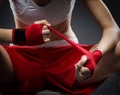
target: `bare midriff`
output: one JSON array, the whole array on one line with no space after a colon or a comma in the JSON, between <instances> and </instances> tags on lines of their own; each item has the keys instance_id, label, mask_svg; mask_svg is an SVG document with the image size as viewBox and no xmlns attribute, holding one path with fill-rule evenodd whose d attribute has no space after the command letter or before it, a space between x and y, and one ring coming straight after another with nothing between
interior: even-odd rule
<instances>
[{"instance_id":1,"label":"bare midriff","mask_svg":"<svg viewBox=\"0 0 120 95\"><path fill-rule=\"evenodd\" d=\"M63 34L64 35L69 38L74 38L75 36L75 35L72 30L70 25L71 21L70 23L71 19L71 17L68 17L66 20L61 23L57 25L53 26L52 27ZM15 22L16 28L25 28L29 25L26 25L17 19L15 17ZM57 35L53 32L52 31L50 35L52 36L50 36L51 38L49 39L54 40L58 40L63 39Z\"/></svg>"}]
</instances>

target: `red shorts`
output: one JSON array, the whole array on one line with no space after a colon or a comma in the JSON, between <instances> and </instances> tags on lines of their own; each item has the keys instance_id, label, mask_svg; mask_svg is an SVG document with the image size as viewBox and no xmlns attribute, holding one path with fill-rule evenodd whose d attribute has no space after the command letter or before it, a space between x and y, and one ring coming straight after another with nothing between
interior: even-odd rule
<instances>
[{"instance_id":1,"label":"red shorts","mask_svg":"<svg viewBox=\"0 0 120 95\"><path fill-rule=\"evenodd\" d=\"M11 59L16 76L18 83L19 87L20 95L35 95L35 93L43 89L44 87L45 86L50 85L48 84L55 86L55 87L60 89L65 92L67 92L73 95L90 95L96 88L99 84L94 84L83 87L78 87L74 85L75 81L76 81L75 74L75 69L74 64L78 62L78 61L82 55L81 54L77 49L70 45L66 46L58 47L46 47L39 48L35 47L19 46L3 46L8 53ZM93 46L86 45L82 45L82 47L88 50ZM76 45L81 45L79 44L78 44Z\"/></svg>"}]
</instances>

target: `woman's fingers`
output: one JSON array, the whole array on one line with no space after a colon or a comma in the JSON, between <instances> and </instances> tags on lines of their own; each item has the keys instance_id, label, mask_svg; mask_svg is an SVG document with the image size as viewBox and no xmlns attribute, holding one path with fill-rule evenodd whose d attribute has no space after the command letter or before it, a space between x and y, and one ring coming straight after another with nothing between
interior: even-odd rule
<instances>
[{"instance_id":1,"label":"woman's fingers","mask_svg":"<svg viewBox=\"0 0 120 95\"><path fill-rule=\"evenodd\" d=\"M80 60L76 65L75 63L76 76L77 80L79 81L83 80L88 77L90 76L90 70L86 67L83 66L86 64L87 60L87 56L85 55L83 55Z\"/></svg>"},{"instance_id":2,"label":"woman's fingers","mask_svg":"<svg viewBox=\"0 0 120 95\"><path fill-rule=\"evenodd\" d=\"M35 21L34 24L43 24L48 26L52 26L51 25L47 20L38 20L40 21Z\"/></svg>"},{"instance_id":3,"label":"woman's fingers","mask_svg":"<svg viewBox=\"0 0 120 95\"><path fill-rule=\"evenodd\" d=\"M43 38L45 42L49 42L50 40L50 31L47 27L47 26L51 26L51 24L46 20L38 20L40 21L35 21L34 24L43 24L44 25L42 31Z\"/></svg>"},{"instance_id":4,"label":"woman's fingers","mask_svg":"<svg viewBox=\"0 0 120 95\"><path fill-rule=\"evenodd\" d=\"M44 25L43 28L42 32L44 41L46 42L50 41L50 31L47 27L47 26Z\"/></svg>"},{"instance_id":5,"label":"woman's fingers","mask_svg":"<svg viewBox=\"0 0 120 95\"><path fill-rule=\"evenodd\" d=\"M79 61L75 64L75 69L82 69L80 68L84 66L84 65L87 61L87 56L85 55L83 55Z\"/></svg>"},{"instance_id":6,"label":"woman's fingers","mask_svg":"<svg viewBox=\"0 0 120 95\"><path fill-rule=\"evenodd\" d=\"M86 67L81 67L81 69L77 69L76 72L76 79L79 81L83 80L90 76L90 74L91 74L89 69Z\"/></svg>"}]
</instances>

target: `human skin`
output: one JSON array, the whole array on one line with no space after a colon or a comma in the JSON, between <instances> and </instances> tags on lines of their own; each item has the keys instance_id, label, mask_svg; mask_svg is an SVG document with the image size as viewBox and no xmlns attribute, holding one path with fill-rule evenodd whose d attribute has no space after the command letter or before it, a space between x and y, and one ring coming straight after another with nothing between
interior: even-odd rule
<instances>
[{"instance_id":1,"label":"human skin","mask_svg":"<svg viewBox=\"0 0 120 95\"><path fill-rule=\"evenodd\" d=\"M103 55L102 58L97 65L93 75L89 78L85 80L81 80L81 86L84 85L93 83L101 80L105 78L111 73L117 73L119 76L120 72L120 44L119 39L120 35L119 32L119 28L109 11L102 1L103 0L82 0L85 5L86 6L93 17L98 24L101 29L102 35L102 36L99 42L94 47L90 49L90 52L92 52L97 49L99 49L101 50ZM0 46L0 75L2 75L1 80L0 78L0 83L5 82L13 82L15 77L14 76L13 68L11 64L12 64L8 54L2 46ZM68 38L75 37L75 35L73 32L69 32L70 29L72 29L71 24L71 16L69 16L65 21L57 25L53 26L55 29L59 31ZM76 63L75 68L76 72L77 70L82 71L77 75L79 78L83 78L84 77L84 73L87 69L89 72L88 68L85 68L84 65L86 63L87 59L87 57L82 57L78 63ZM0 32L0 42L12 42L12 29L2 29L1 27ZM25 28L29 25L26 25L20 21L18 19L14 18L15 24L15 28ZM52 32L51 31L50 38L51 41L56 40L60 40L61 38L57 36ZM40 24L45 24L50 26L51 24L45 20L36 21L33 23ZM47 31L49 30L45 27L43 30L43 35L45 31ZM1 3L2 0L0 0ZM4 74L2 73L3 71L4 73ZM120 84L119 85L120 87Z\"/></svg>"}]
</instances>

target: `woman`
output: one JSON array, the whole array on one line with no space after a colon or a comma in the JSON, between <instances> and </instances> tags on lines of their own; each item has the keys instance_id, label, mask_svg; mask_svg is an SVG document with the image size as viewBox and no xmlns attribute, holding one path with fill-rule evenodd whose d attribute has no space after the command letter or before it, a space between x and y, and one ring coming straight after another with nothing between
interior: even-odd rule
<instances>
[{"instance_id":1,"label":"woman","mask_svg":"<svg viewBox=\"0 0 120 95\"><path fill-rule=\"evenodd\" d=\"M97 50L102 54L98 59L99 63L97 64L96 68L92 73L90 69L84 66L88 60L87 58L88 56L83 55L79 55L79 53L58 35L57 36L55 32L51 32L47 29L51 26L55 29L59 31L66 37L71 40L75 43L78 44L77 38L72 29L71 25L71 21L72 11L74 7L76 0L24 0L26 1L18 0L9 0L14 17L16 29L0 29L0 42L12 42L16 44L20 45L19 40L17 43L16 38L20 37L16 34L17 29L24 29L19 31L30 33L27 31L32 30L37 29L37 31L42 28L43 40L41 45L33 46L29 46L33 39L32 37L30 42L30 43L25 46L7 46L1 45L0 48L0 66L0 76L1 74L0 83L6 88L8 88L8 84L11 89L11 84L17 84L20 95L34 95L38 91L42 90L46 85L50 85L54 86L60 90L67 92L74 95L78 95L82 94L89 95L96 89L102 81L106 79L109 74L114 72L119 74L120 71L119 66L120 68L119 56L120 52L119 45L119 28L104 3L100 0L83 0L84 3L89 10L96 21L99 25L103 34L101 39L97 45L91 46L81 45L92 53ZM76 75L77 81L74 76L76 69ZM24 35L29 38L29 36L31 37L33 36ZM76 57L76 61L72 60ZM30 24L35 23L35 26ZM39 24L45 26L38 26ZM32 33L33 35L33 30Z\"/></svg>"}]
</instances>

